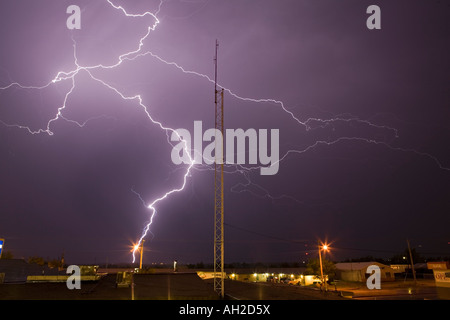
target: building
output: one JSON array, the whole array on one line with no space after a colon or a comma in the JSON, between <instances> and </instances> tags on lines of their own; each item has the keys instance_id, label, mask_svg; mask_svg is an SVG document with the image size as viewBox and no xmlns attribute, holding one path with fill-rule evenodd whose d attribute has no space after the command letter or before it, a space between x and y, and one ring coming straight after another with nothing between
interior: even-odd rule
<instances>
[{"instance_id":1,"label":"building","mask_svg":"<svg viewBox=\"0 0 450 320\"><path fill-rule=\"evenodd\" d=\"M381 281L394 281L395 279L394 274L395 270L389 266L376 262L351 262L347 263L336 263L336 278L340 280L346 281L365 282L370 275L371 274L366 273L367 268L372 265L377 265L380 269L381 273L380 275Z\"/></svg>"},{"instance_id":2,"label":"building","mask_svg":"<svg viewBox=\"0 0 450 320\"><path fill-rule=\"evenodd\" d=\"M411 265L409 264L393 264L389 266L394 270L394 273L404 273L409 269L411 269Z\"/></svg>"},{"instance_id":3,"label":"building","mask_svg":"<svg viewBox=\"0 0 450 320\"><path fill-rule=\"evenodd\" d=\"M449 261L443 262L427 262L428 269L434 270L433 271L433 273L435 281L437 287L441 287L450 288L450 263Z\"/></svg>"},{"instance_id":4,"label":"building","mask_svg":"<svg viewBox=\"0 0 450 320\"><path fill-rule=\"evenodd\" d=\"M30 264L22 259L0 259L0 283L23 283L27 281L28 276L34 276L53 275L64 274L57 268L50 268L46 265Z\"/></svg>"},{"instance_id":5,"label":"building","mask_svg":"<svg viewBox=\"0 0 450 320\"><path fill-rule=\"evenodd\" d=\"M301 267L293 268L275 268L269 267L267 268L241 268L228 270L227 279L239 281L250 282L282 283L296 285L307 286L316 284L321 282L319 276L305 274L306 268ZM204 275L198 275L204 279Z\"/></svg>"},{"instance_id":6,"label":"building","mask_svg":"<svg viewBox=\"0 0 450 320\"><path fill-rule=\"evenodd\" d=\"M22 259L0 259L0 283L15 283L38 282L66 282L70 275L66 273L66 269L55 267L52 268L47 265L41 265L33 263L28 263ZM85 266L79 265L80 271L81 281L95 281L99 279L101 274L97 274L98 266Z\"/></svg>"}]
</instances>

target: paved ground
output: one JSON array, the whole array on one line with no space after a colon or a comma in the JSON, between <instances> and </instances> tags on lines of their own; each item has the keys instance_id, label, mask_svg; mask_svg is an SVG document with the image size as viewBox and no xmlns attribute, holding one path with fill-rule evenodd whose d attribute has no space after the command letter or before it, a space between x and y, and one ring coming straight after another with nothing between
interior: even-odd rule
<instances>
[{"instance_id":1,"label":"paved ground","mask_svg":"<svg viewBox=\"0 0 450 320\"><path fill-rule=\"evenodd\" d=\"M157 273L159 274L135 275L134 280L135 284L134 293L130 287L116 288L116 274L109 274L97 282L82 282L80 290L69 290L64 283L39 283L5 284L0 285L0 300L127 300L131 300L134 295L134 300L217 300L218 296L214 293L212 280L201 280L196 273ZM315 289L268 283L259 283L243 282L227 280L225 284L226 292L228 299L251 300L307 300L344 299L335 293L322 293Z\"/></svg>"},{"instance_id":2,"label":"paved ground","mask_svg":"<svg viewBox=\"0 0 450 320\"><path fill-rule=\"evenodd\" d=\"M203 281L194 273L187 273L175 274L164 273L160 274L135 275L135 282L134 293L130 287L116 287L116 274L108 274L100 280L96 282L82 282L80 290L69 290L65 282L61 283L34 283L12 284L0 284L0 300L107 300L131 300L133 296L135 300L158 300L185 299L187 300L218 299L212 287Z\"/></svg>"},{"instance_id":3,"label":"paved ground","mask_svg":"<svg viewBox=\"0 0 450 320\"><path fill-rule=\"evenodd\" d=\"M95 282L82 282L81 290L69 290L64 283L40 283L0 284L0 300L131 300L133 296L135 300L217 300L218 296L214 293L212 280L201 280L196 273L173 273L135 275L135 283L134 292L130 287L116 288L116 274L108 274L99 281ZM330 285L328 292L322 292L316 288L296 286L285 284L244 282L227 280L225 284L225 291L229 299L250 300L331 300L364 299L393 300L450 300L450 290L440 290L434 286L434 280L418 280L416 287L412 281L398 281L390 283L382 283L382 290L369 290L363 283L351 283L339 282L336 288ZM342 297L342 292L348 298Z\"/></svg>"},{"instance_id":4,"label":"paved ground","mask_svg":"<svg viewBox=\"0 0 450 320\"><path fill-rule=\"evenodd\" d=\"M364 283L350 282L340 282L335 286L330 284L327 291L321 291L317 288L313 287L292 286L287 284L259 283L246 283L235 281L230 281L226 282L226 291L229 295L238 299L247 300L343 300L347 299L362 300L450 300L450 288L436 288L434 280L424 280L420 279L415 285L413 281L399 281L382 283L380 290L369 290Z\"/></svg>"},{"instance_id":5,"label":"paved ground","mask_svg":"<svg viewBox=\"0 0 450 320\"><path fill-rule=\"evenodd\" d=\"M231 298L242 300L342 300L346 299L342 297L336 292L329 291L327 292L322 292L317 288L293 286L285 284L265 283L261 282L257 283L234 281L225 281L226 294Z\"/></svg>"},{"instance_id":6,"label":"paved ground","mask_svg":"<svg viewBox=\"0 0 450 320\"><path fill-rule=\"evenodd\" d=\"M381 289L377 290L376 289L370 290L367 287L364 283L348 282L339 282L337 285L337 290L342 291L345 296L360 300L450 300L450 288L437 288L435 285L435 281L431 279L418 279L416 283L411 280L404 281L400 280L393 282L381 282ZM334 285L330 288L334 291Z\"/></svg>"}]
</instances>

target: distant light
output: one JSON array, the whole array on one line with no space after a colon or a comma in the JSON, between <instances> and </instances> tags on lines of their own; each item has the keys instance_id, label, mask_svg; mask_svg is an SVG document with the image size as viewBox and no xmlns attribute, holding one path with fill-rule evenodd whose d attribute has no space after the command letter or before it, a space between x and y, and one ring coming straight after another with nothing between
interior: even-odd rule
<instances>
[{"instance_id":1,"label":"distant light","mask_svg":"<svg viewBox=\"0 0 450 320\"><path fill-rule=\"evenodd\" d=\"M327 245L323 245L323 248L325 251L328 250L328 246Z\"/></svg>"},{"instance_id":2,"label":"distant light","mask_svg":"<svg viewBox=\"0 0 450 320\"><path fill-rule=\"evenodd\" d=\"M255 278L257 275L257 273L254 273Z\"/></svg>"}]
</instances>

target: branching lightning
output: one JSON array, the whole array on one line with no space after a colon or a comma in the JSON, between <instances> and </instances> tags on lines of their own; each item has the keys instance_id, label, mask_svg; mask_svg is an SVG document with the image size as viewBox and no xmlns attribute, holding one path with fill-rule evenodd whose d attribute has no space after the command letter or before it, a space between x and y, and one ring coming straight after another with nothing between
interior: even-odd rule
<instances>
[{"instance_id":1,"label":"branching lightning","mask_svg":"<svg viewBox=\"0 0 450 320\"><path fill-rule=\"evenodd\" d=\"M110 0L105 0L112 8L119 11L128 18L149 18L153 21L149 25L145 34L140 38L136 49L119 55L116 63L109 65L98 64L91 66L81 66L77 60L76 43L73 39L73 54L75 69L68 71L59 71L53 79L44 85L40 86L31 86L13 82L6 86L0 88L0 90L6 90L17 87L23 90L42 90L56 83L64 81L70 81L71 85L55 115L49 120L44 128L33 131L30 127L18 124L10 124L0 121L5 126L26 130L32 135L44 133L50 135L54 134L51 129L52 124L59 119L72 123L83 128L87 122L96 118L91 118L83 122L74 121L65 117L63 113L67 107L70 96L76 88L76 76L83 72L89 75L91 79L99 83L116 94L121 100L135 101L142 109L149 120L167 134L172 133L178 135L176 130L165 125L153 118L143 101L141 95L128 96L112 85L92 74L92 70L103 69L114 69L126 61L144 58L148 56L168 66L176 68L184 74L191 75L202 78L211 83L215 81L208 76L191 70L187 70L175 62L168 61L150 51L142 52L145 40L150 36L151 32L155 31L160 22L157 16L163 4L161 0L155 13L147 11L141 14L130 14L121 6L117 6ZM354 117L337 117L328 119L310 118L303 121L287 108L283 102L275 99L259 99L244 97L219 84L219 87L224 89L233 98L248 102L269 104L277 106L307 131L322 128L332 123L349 123L353 122L373 128L386 130L393 133L396 139L399 135L397 129L388 126L380 125ZM195 170L212 170L206 165L196 164L191 156L192 150L188 150L188 143L178 136L179 140L184 142L185 154L189 156L189 164L185 170L182 180L179 186L163 193L158 197L150 202L146 202L136 191L132 190L150 211L150 218L133 250L133 263L135 259L135 253L142 241L148 234L154 218L157 212L157 205L171 196L185 189L188 178L195 166ZM302 149L294 149L286 151L280 158L280 162L292 154L302 154L322 145L329 146L344 142L360 142L382 146L394 151L409 152L428 158L434 161L440 169L450 171L450 169L441 164L437 158L427 153L417 151L413 149L406 149L392 146L385 142L359 137L340 137L330 141L318 141ZM226 172L232 174L237 173L242 174L246 181L233 187L231 192L250 192L247 188L251 185L260 191L257 196L267 197L273 200L287 198L300 203L300 201L288 195L272 196L268 190L252 182L249 174L259 166L247 167L239 165L225 165L232 170ZM237 191L237 187L244 188Z\"/></svg>"},{"instance_id":2,"label":"branching lightning","mask_svg":"<svg viewBox=\"0 0 450 320\"><path fill-rule=\"evenodd\" d=\"M125 59L129 60L129 57L140 52L145 40L160 22L156 16L159 11L163 2L162 0L155 14L148 11L141 14L130 14L121 6L116 6L110 0L106 0L114 9L119 10L127 17L134 18L141 18L147 16L154 18L154 23L148 27L146 34L139 40L139 44L137 49L133 51L127 52L119 56L118 60L115 64L106 66L101 64L90 66L81 66L78 62L76 51L76 43L73 39L73 46L74 62L77 68L68 72L62 71L58 72L54 79L42 86L25 86L15 82L12 83L7 86L0 88L2 90L6 90L12 87L17 86L23 89L30 89L39 90L44 89L55 83L66 80L70 80L72 84L70 89L66 94L62 106L58 108L56 115L48 121L45 129L31 130L29 127L15 124L7 124L2 121L3 124L9 127L15 127L27 130L30 134L46 133L49 135L54 135L50 128L52 123L61 118L82 127L87 123L90 119L82 123L72 120L67 119L61 114L66 107L68 99L75 88L75 81L76 77L81 71L85 71L91 78L117 94L122 100L136 100L150 121L158 126L163 130L167 132L171 132L177 135L179 139L183 143L186 153L189 157L190 163L184 175L181 186L166 192L161 196L152 201L147 207L150 211L150 220L144 229L138 243L134 246L133 255L133 263L135 258L135 252L139 247L140 244L147 234L152 223L156 210L156 205L174 193L182 191L185 187L187 179L194 164L192 157L191 159L187 147L187 143L178 134L174 129L164 126L161 122L157 121L151 116L140 95L131 96L127 96L122 93L116 88L102 80L94 76L91 72L91 70L102 68L107 69L117 68Z\"/></svg>"}]
</instances>

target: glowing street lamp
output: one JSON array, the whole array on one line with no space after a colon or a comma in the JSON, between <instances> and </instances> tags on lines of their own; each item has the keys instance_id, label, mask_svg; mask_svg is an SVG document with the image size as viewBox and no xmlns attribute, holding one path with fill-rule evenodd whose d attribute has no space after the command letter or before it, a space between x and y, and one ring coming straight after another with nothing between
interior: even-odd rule
<instances>
[{"instance_id":1,"label":"glowing street lamp","mask_svg":"<svg viewBox=\"0 0 450 320\"><path fill-rule=\"evenodd\" d=\"M143 245L145 240L142 240L141 243L141 245L137 244L133 245L133 249L132 252L140 251L140 269L142 269L143 253L144 249Z\"/></svg>"},{"instance_id":2,"label":"glowing street lamp","mask_svg":"<svg viewBox=\"0 0 450 320\"><path fill-rule=\"evenodd\" d=\"M324 284L324 282L323 267L321 253L322 249L324 251L328 251L329 249L328 245L324 244L325 245L320 246L319 242L318 244L319 258L321 274L321 288Z\"/></svg>"}]
</instances>

